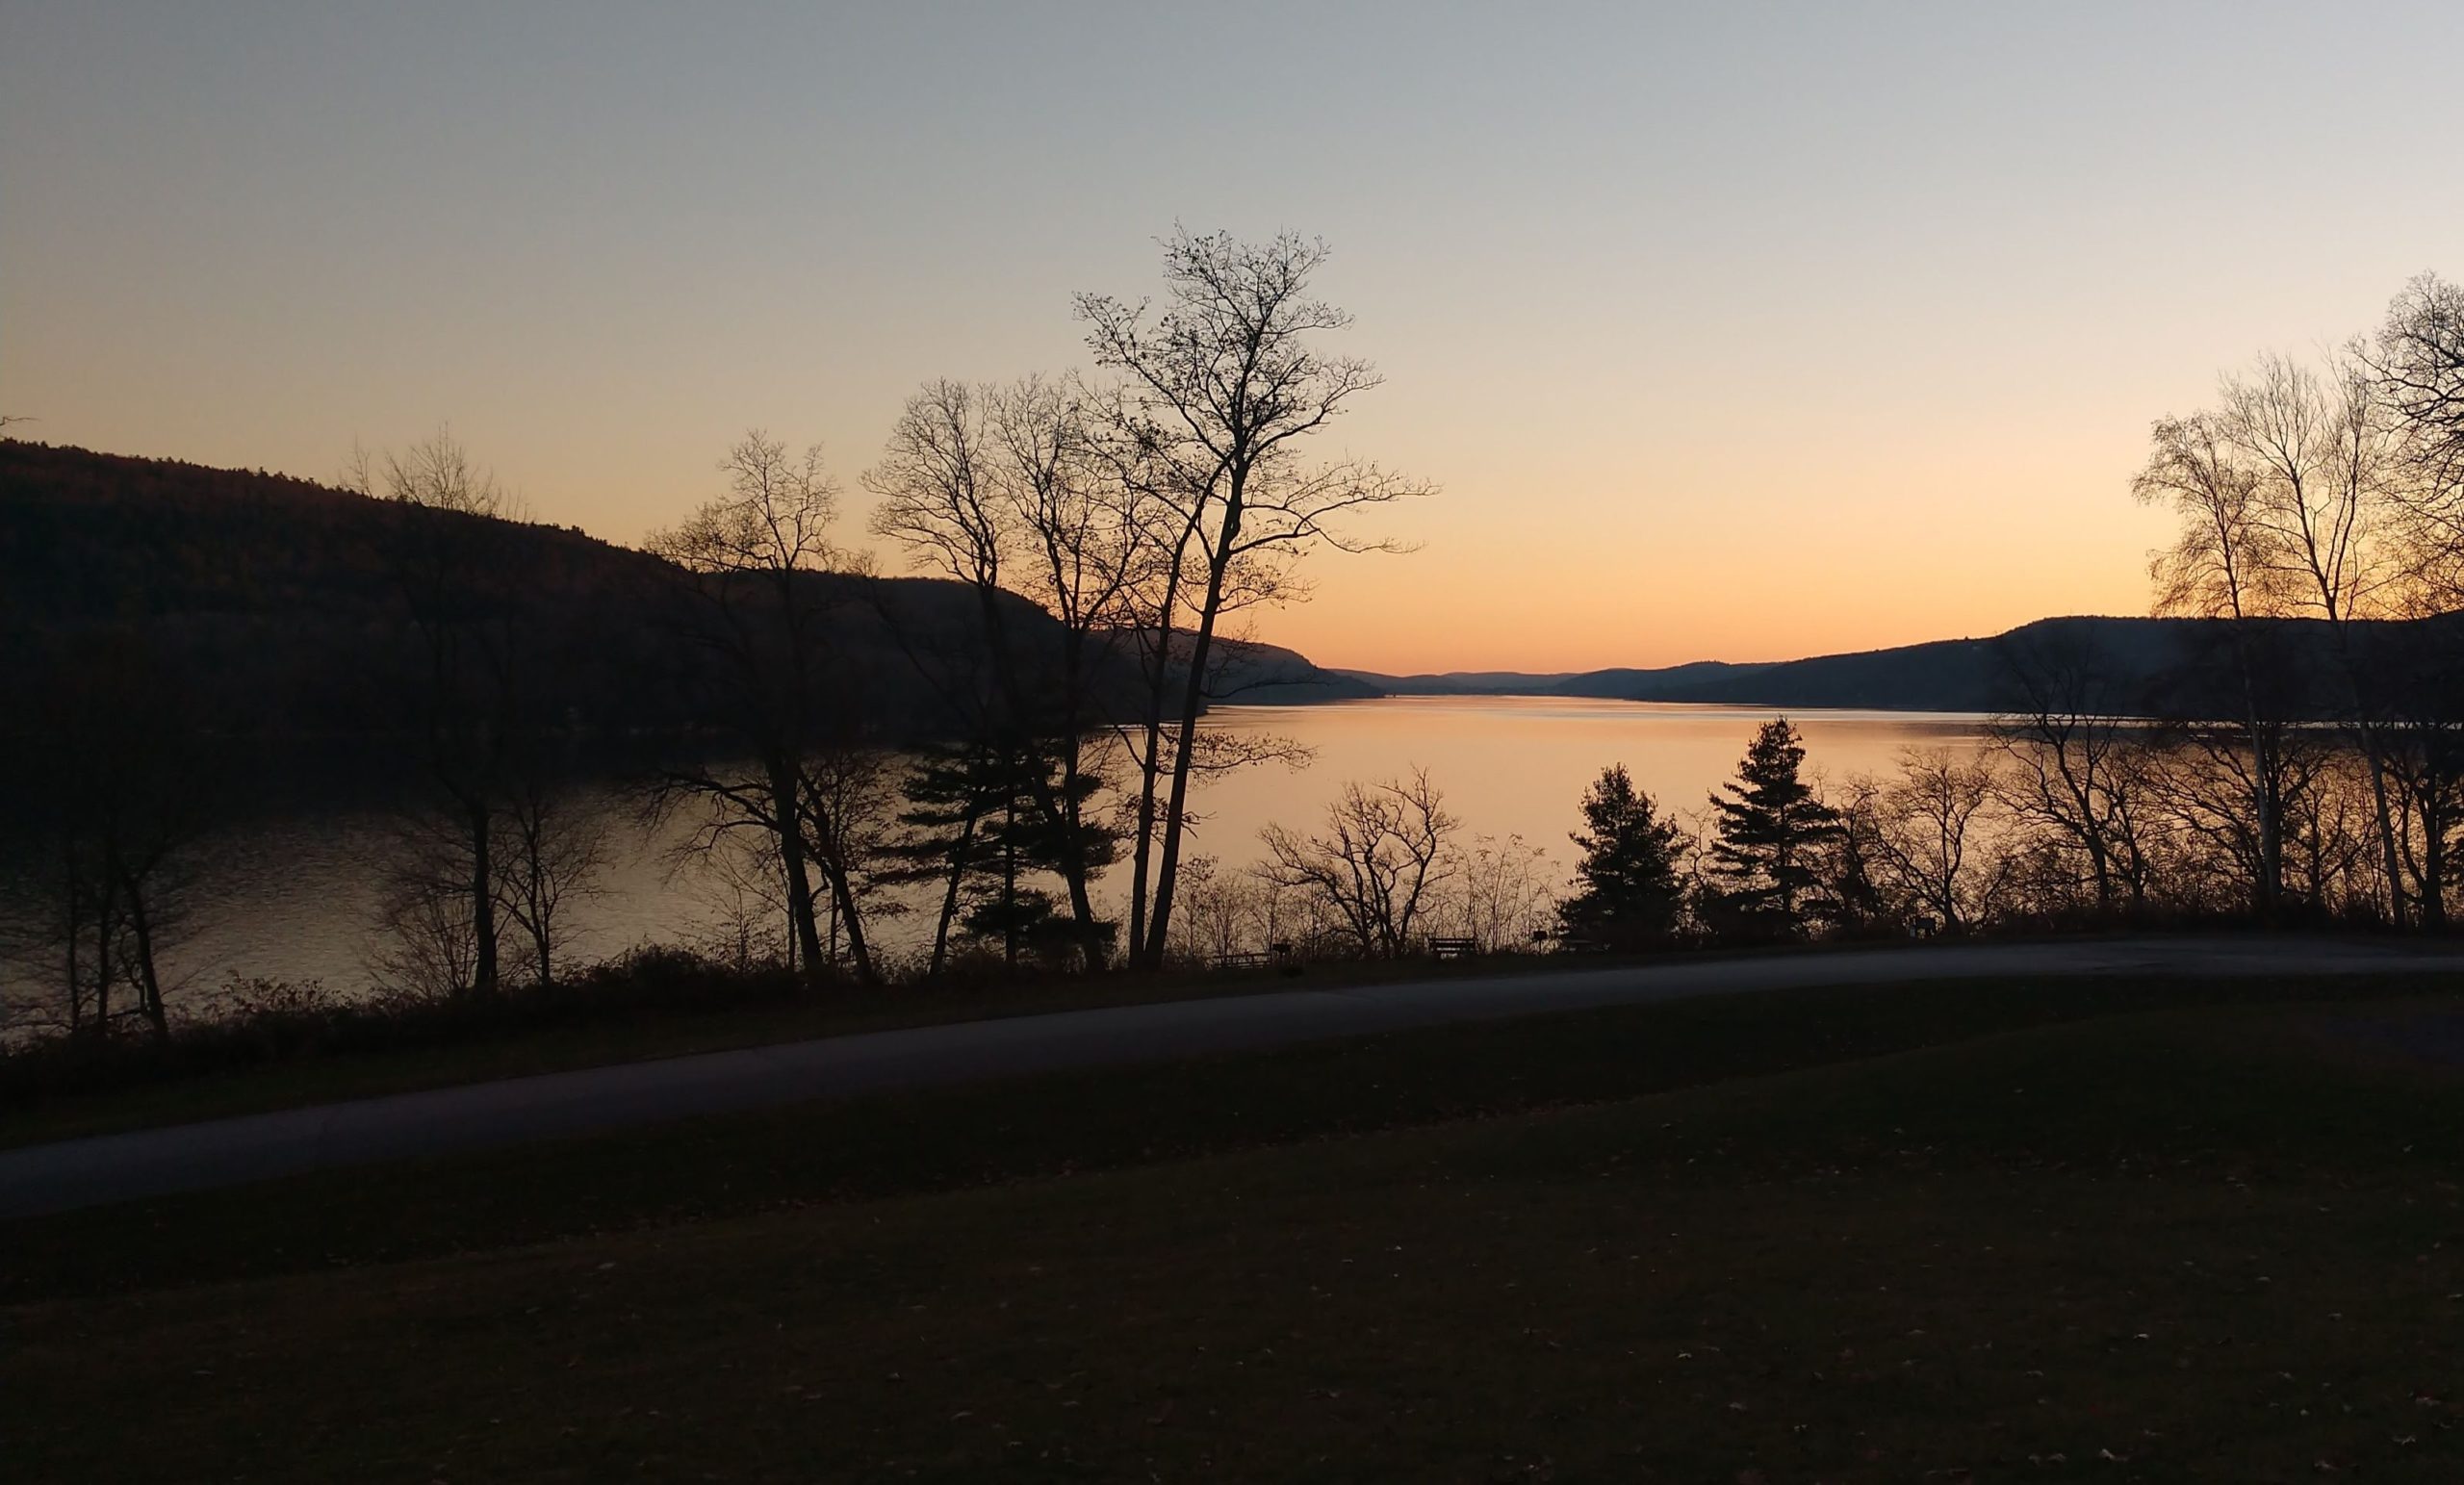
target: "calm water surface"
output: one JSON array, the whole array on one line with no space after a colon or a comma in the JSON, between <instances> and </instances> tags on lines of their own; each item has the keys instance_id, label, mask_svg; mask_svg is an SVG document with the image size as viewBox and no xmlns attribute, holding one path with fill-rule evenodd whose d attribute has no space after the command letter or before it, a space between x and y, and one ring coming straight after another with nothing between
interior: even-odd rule
<instances>
[{"instance_id":1,"label":"calm water surface","mask_svg":"<svg viewBox=\"0 0 2464 1485\"><path fill-rule=\"evenodd\" d=\"M1348 779L1378 780L1425 767L1469 832L1522 837L1569 864L1578 796L1604 764L1622 761L1668 809L1699 810L1715 784L1732 774L1753 730L1773 713L1766 709L1571 700L1482 697L1389 699L1302 706L1223 707L1209 722L1217 729L1292 738L1313 752L1307 765L1270 764L1215 781L1200 788L1192 849L1232 865L1255 858L1257 831L1270 821L1307 828ZM170 959L174 973L192 987L218 984L227 972L354 986L367 981L379 862L397 840L390 815L376 807L319 800L312 792L217 837L201 855L189 932ZM582 805L605 816L610 862L600 896L572 909L578 959L601 959L638 944L683 939L713 915L707 887L669 865L660 840L633 819L615 779L578 784ZM1810 769L1830 778L1890 767L1902 747L1973 741L1983 727L1977 716L1802 710L1791 714L1805 736ZM894 946L903 935L894 922L884 935Z\"/></svg>"}]
</instances>

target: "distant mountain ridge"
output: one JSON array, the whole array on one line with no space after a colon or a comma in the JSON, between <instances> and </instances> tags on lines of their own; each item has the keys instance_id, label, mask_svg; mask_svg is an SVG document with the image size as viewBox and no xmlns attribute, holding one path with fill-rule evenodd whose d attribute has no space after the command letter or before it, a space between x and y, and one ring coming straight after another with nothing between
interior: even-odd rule
<instances>
[{"instance_id":1,"label":"distant mountain ridge","mask_svg":"<svg viewBox=\"0 0 2464 1485\"><path fill-rule=\"evenodd\" d=\"M2102 691L2118 706L2140 711L2156 710L2157 693L2194 657L2214 652L2225 631L2221 620L2074 616L2039 620L1994 636L1947 640L1773 662L1697 661L1664 668L1612 668L1574 674L1531 675L1495 672L1396 676L1353 669L1337 673L1387 695L1511 695L1815 708L1980 713L2007 710L2018 703L2013 656L2064 651L2094 657ZM2330 637L2323 620L2264 620L2274 654L2320 670ZM2454 627L2457 615L2411 622ZM2400 626L2366 626L2379 631Z\"/></svg>"},{"instance_id":2,"label":"distant mountain ridge","mask_svg":"<svg viewBox=\"0 0 2464 1485\"><path fill-rule=\"evenodd\" d=\"M0 439L0 691L25 704L79 632L142 623L167 663L223 702L234 729L269 732L367 733L402 726L402 618L384 557L419 511L292 477ZM2227 626L2207 620L2070 617L2040 620L2000 634L1769 662L1697 661L1672 666L1537 674L1487 671L1400 676L1323 667L1290 648L1219 635L1206 689L1211 704L1303 704L1399 696L1516 695L1784 707L1980 713L2013 709L2015 655L2088 657L2104 708L2144 714L2219 705L2196 693L2217 683ZM565 527L500 522L524 579L520 609L557 650L558 703L577 728L603 730L684 729L700 723L680 678L693 662L676 650L673 584L662 560ZM846 591L832 635L893 733L929 734L942 704L893 627L966 636L980 622L972 594L942 578L853 579L813 574L812 584ZM2331 674L2326 626L2312 619L2266 622L2269 655L2314 716L2331 715L2316 679ZM1033 646L1050 636L1054 621L1024 599L1009 595L1018 637ZM2441 650L2464 655L2464 614L2411 622L2440 627ZM1102 660L1127 687L1134 659L1126 646ZM2392 637L2405 626L2361 626Z\"/></svg>"}]
</instances>

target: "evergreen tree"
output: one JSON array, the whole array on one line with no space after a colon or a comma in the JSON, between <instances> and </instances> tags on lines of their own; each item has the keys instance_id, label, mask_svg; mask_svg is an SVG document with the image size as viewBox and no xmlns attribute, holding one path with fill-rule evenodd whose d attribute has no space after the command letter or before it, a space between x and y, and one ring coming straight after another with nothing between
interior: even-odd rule
<instances>
[{"instance_id":1,"label":"evergreen tree","mask_svg":"<svg viewBox=\"0 0 2464 1485\"><path fill-rule=\"evenodd\" d=\"M1096 823L1081 823L1072 836L1067 817L1081 812L1043 807L1072 787L1057 778L1062 762L1049 746L1012 743L935 750L910 774L903 790L911 807L900 817L911 832L898 851L914 864L905 875L907 881L937 880L942 891L930 972L937 974L944 964L952 926L977 940L998 942L1006 963L1014 967L1022 954L1061 953L1080 945L1075 920L1061 915L1051 895L1028 883L1034 877L1059 874L1073 859L1097 872L1112 861L1117 842L1114 832ZM1092 775L1080 775L1078 804L1101 784Z\"/></svg>"},{"instance_id":2,"label":"evergreen tree","mask_svg":"<svg viewBox=\"0 0 2464 1485\"><path fill-rule=\"evenodd\" d=\"M1717 816L1705 901L1706 918L1721 933L1745 937L1794 936L1821 908L1821 853L1841 830L1836 813L1814 797L1800 776L1805 752L1794 728L1783 717L1760 728L1740 764L1738 776L1710 798Z\"/></svg>"},{"instance_id":3,"label":"evergreen tree","mask_svg":"<svg viewBox=\"0 0 2464 1485\"><path fill-rule=\"evenodd\" d=\"M1559 909L1566 934L1622 946L1663 942L1673 935L1681 897L1677 865L1682 832L1675 822L1661 818L1651 796L1636 788L1623 763L1604 768L1578 805L1585 824L1571 837L1583 853L1576 870L1579 888Z\"/></svg>"},{"instance_id":4,"label":"evergreen tree","mask_svg":"<svg viewBox=\"0 0 2464 1485\"><path fill-rule=\"evenodd\" d=\"M891 881L937 883L941 893L927 977L937 978L945 966L951 930L958 920L967 887L987 867L982 837L985 818L1000 807L999 761L982 748L927 747L901 785L908 808L897 817L907 833L889 849L892 856L911 864L891 874Z\"/></svg>"}]
</instances>

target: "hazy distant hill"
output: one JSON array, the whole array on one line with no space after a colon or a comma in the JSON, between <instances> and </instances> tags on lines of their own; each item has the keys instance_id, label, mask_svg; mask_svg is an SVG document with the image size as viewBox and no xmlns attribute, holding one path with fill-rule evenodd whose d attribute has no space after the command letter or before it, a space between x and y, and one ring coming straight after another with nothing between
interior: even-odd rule
<instances>
[{"instance_id":1,"label":"hazy distant hill","mask_svg":"<svg viewBox=\"0 0 2464 1485\"><path fill-rule=\"evenodd\" d=\"M1477 672L1403 678L1348 670L1346 675L1392 695L1486 694L1579 697L1640 701L1889 710L1992 712L2015 704L2013 658L2067 648L2093 655L2101 687L2112 704L2134 710L2158 710L2157 687L2175 685L2194 658L2221 642L2222 627L2215 621L2143 618L2071 617L2041 620L1996 636L1952 640L1778 662L1743 663L1702 661L1658 669L1607 669L1566 676ZM2329 638L2319 621L2286 619L2264 626L2272 653L2295 673L2320 674Z\"/></svg>"},{"instance_id":2,"label":"hazy distant hill","mask_svg":"<svg viewBox=\"0 0 2464 1485\"><path fill-rule=\"evenodd\" d=\"M1572 672L1538 675L1511 672L1463 672L1397 676L1358 670L1340 670L1331 672L1368 687L1374 695L1406 695L1547 694L1545 687L1573 678Z\"/></svg>"},{"instance_id":3,"label":"hazy distant hill","mask_svg":"<svg viewBox=\"0 0 2464 1485\"><path fill-rule=\"evenodd\" d=\"M1322 668L1295 651L1255 641L1219 638L1215 642L1222 657L1214 668L1217 673L1209 690L1218 702L1229 704L1287 704L1376 698L1388 692L1351 674Z\"/></svg>"}]
</instances>

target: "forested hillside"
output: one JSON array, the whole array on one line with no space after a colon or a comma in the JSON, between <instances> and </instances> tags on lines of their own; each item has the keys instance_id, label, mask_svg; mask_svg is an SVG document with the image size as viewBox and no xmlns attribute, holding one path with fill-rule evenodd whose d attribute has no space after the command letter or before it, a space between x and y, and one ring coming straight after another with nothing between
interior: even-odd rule
<instances>
[{"instance_id":1,"label":"forested hillside","mask_svg":"<svg viewBox=\"0 0 2464 1485\"><path fill-rule=\"evenodd\" d=\"M34 720L92 643L140 644L157 670L176 678L219 730L267 734L355 734L404 730L418 723L407 703L424 657L415 607L451 566L451 598L519 654L536 716L562 729L607 731L685 729L699 724L686 673L699 662L683 635L680 574L660 558L562 527L430 509L278 475L0 440L0 618L9 637L0 669L16 718ZM979 628L973 593L948 581L809 573L798 578L822 596L827 647L850 705L861 705L868 727L896 735L933 730L952 638ZM1032 638L1049 621L1032 605L1014 598L1014 622Z\"/></svg>"},{"instance_id":2,"label":"forested hillside","mask_svg":"<svg viewBox=\"0 0 2464 1485\"><path fill-rule=\"evenodd\" d=\"M1778 662L1745 663L1704 661L1664 668L1613 668L1572 675L1454 674L1397 677L1354 671L1341 673L1383 694L1561 696L1656 702L1914 711L1998 712L2025 705L2030 674L2060 655L2064 664L2091 667L2101 698L2117 709L2144 714L2174 714L2187 704L2231 708L2232 697L2200 694L2220 681L2219 648L2235 642L2231 625L2220 620L2073 617L2041 620L1992 637L1952 640ZM2334 670L2328 652L2334 639L2322 620L2273 619L2246 625L2240 640L2264 654L2280 698L2322 716L2333 712L2336 699L2320 693ZM2411 624L2356 623L2354 630L2372 650L2420 629L2464 627L2454 615Z\"/></svg>"}]
</instances>

